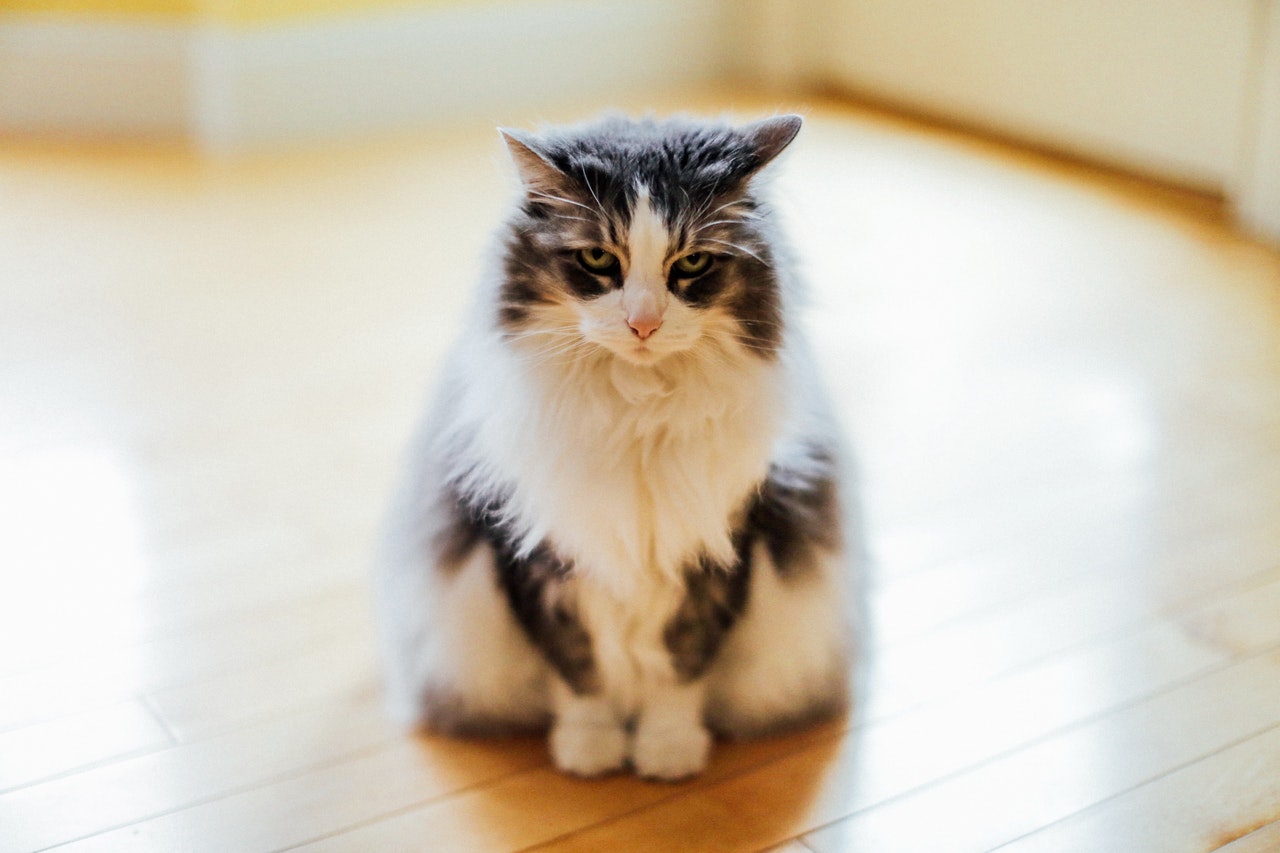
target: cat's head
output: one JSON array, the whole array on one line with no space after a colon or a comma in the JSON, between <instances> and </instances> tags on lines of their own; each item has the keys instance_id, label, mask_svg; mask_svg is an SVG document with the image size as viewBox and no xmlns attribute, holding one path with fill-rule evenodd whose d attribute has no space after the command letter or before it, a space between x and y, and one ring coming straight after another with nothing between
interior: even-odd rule
<instances>
[{"instance_id":1,"label":"cat's head","mask_svg":"<svg viewBox=\"0 0 1280 853\"><path fill-rule=\"evenodd\" d=\"M781 334L781 294L768 209L753 195L752 179L790 143L802 125L799 116L782 116L739 127L683 119L634 121L614 116L587 126L537 135L508 130L502 132L523 184L524 197L507 233L498 317L504 332L525 349L551 357L580 358L605 351L634 364L651 364L698 347L750 352L768 358L779 345Z\"/></svg>"}]
</instances>

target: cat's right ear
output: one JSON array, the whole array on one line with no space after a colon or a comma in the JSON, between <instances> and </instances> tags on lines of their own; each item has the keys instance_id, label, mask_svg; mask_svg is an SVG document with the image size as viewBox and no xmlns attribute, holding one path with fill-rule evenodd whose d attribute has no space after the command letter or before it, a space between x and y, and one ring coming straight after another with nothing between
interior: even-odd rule
<instances>
[{"instance_id":1,"label":"cat's right ear","mask_svg":"<svg viewBox=\"0 0 1280 853\"><path fill-rule=\"evenodd\" d=\"M503 128L499 128L499 132L502 136L522 182L530 192L554 195L560 194L565 178L564 174L554 166L542 151L538 140L533 136L522 131Z\"/></svg>"}]
</instances>

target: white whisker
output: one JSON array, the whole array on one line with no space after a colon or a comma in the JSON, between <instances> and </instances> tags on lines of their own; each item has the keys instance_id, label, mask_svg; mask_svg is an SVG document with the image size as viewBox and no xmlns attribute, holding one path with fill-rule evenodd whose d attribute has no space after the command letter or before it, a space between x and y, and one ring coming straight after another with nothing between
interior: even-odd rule
<instances>
[{"instance_id":1,"label":"white whisker","mask_svg":"<svg viewBox=\"0 0 1280 853\"><path fill-rule=\"evenodd\" d=\"M710 238L705 238L706 242L718 244L735 250L751 257L762 264L766 263L759 255L743 246L727 241Z\"/></svg>"},{"instance_id":2,"label":"white whisker","mask_svg":"<svg viewBox=\"0 0 1280 853\"><path fill-rule=\"evenodd\" d=\"M719 219L708 222L699 224L697 228L692 233L695 235L707 229L717 225L740 225L745 224L745 220L735 219Z\"/></svg>"},{"instance_id":3,"label":"white whisker","mask_svg":"<svg viewBox=\"0 0 1280 853\"><path fill-rule=\"evenodd\" d=\"M585 163L580 163L580 170L582 173L584 182L592 196L600 213L604 215L604 207L599 198L594 187L591 183L586 170Z\"/></svg>"},{"instance_id":4,"label":"white whisker","mask_svg":"<svg viewBox=\"0 0 1280 853\"><path fill-rule=\"evenodd\" d=\"M734 206L745 203L743 199L734 199L720 206L706 214L708 216L714 216L722 211Z\"/></svg>"},{"instance_id":5,"label":"white whisker","mask_svg":"<svg viewBox=\"0 0 1280 853\"><path fill-rule=\"evenodd\" d=\"M594 213L591 207L573 200L559 196L531 189L528 189L529 194L555 202L559 202L575 206Z\"/></svg>"}]
</instances>

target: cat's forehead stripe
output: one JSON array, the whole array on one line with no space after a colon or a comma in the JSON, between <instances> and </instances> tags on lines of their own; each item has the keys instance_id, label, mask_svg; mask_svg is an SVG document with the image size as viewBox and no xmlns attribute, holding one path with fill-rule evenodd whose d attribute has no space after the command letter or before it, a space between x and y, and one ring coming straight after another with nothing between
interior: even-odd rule
<instances>
[{"instance_id":1,"label":"cat's forehead stripe","mask_svg":"<svg viewBox=\"0 0 1280 853\"><path fill-rule=\"evenodd\" d=\"M639 184L637 188L636 199L629 226L628 241L632 269L638 269L646 274L663 275L669 244L669 234L664 219L654 207L647 185Z\"/></svg>"}]
</instances>

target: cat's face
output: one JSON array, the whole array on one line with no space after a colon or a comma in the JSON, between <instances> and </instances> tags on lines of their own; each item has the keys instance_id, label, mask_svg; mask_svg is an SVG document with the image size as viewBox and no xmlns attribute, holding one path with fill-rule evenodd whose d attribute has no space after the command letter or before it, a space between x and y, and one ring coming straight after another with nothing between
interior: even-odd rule
<instances>
[{"instance_id":1,"label":"cat's face","mask_svg":"<svg viewBox=\"0 0 1280 853\"><path fill-rule=\"evenodd\" d=\"M505 332L523 351L550 358L579 359L606 352L634 364L648 365L700 347L771 355L781 336L780 293L767 210L750 193L750 179L788 144L800 127L799 117L787 116L739 128L680 121L661 123L611 119L579 130L539 137L504 131L527 193L507 235L499 316Z\"/></svg>"}]
</instances>

